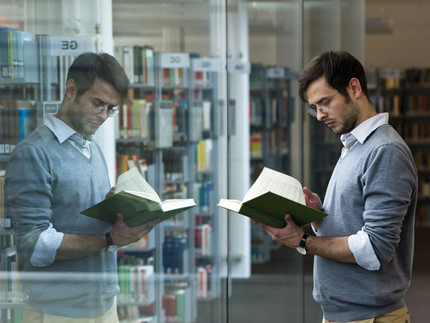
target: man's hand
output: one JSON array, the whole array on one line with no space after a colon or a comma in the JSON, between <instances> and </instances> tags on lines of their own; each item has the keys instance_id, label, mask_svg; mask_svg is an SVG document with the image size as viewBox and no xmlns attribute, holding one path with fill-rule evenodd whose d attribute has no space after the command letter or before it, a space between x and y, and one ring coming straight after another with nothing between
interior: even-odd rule
<instances>
[{"instance_id":1,"label":"man's hand","mask_svg":"<svg viewBox=\"0 0 430 323\"><path fill-rule=\"evenodd\" d=\"M65 234L60 246L57 251L56 255L56 259L74 259L86 256L95 252L99 252L106 248L106 240L104 234L87 235ZM121 213L117 213L117 219L114 225L112 226L111 235L114 244L120 247L125 246L138 241L144 236L148 234L161 220L157 219L142 225L134 227L127 226Z\"/></svg>"},{"instance_id":2,"label":"man's hand","mask_svg":"<svg viewBox=\"0 0 430 323\"><path fill-rule=\"evenodd\" d=\"M303 187L303 192L305 197L306 205L317 210L321 210L322 206L322 203L320 198L317 194L312 192L309 188L305 187Z\"/></svg>"},{"instance_id":3,"label":"man's hand","mask_svg":"<svg viewBox=\"0 0 430 323\"><path fill-rule=\"evenodd\" d=\"M287 223L285 227L281 229L269 226L260 222L253 220L253 222L261 227L271 236L272 240L292 248L298 247L300 241L304 233L300 227L296 225L292 218L290 214L286 214L284 218Z\"/></svg>"},{"instance_id":4,"label":"man's hand","mask_svg":"<svg viewBox=\"0 0 430 323\"><path fill-rule=\"evenodd\" d=\"M113 241L117 246L125 246L138 241L144 236L148 234L155 226L161 222L161 219L156 219L150 222L137 226L133 227L129 227L124 221L124 217L121 213L117 213L117 219L115 223L112 227L112 229L110 233Z\"/></svg>"},{"instance_id":5,"label":"man's hand","mask_svg":"<svg viewBox=\"0 0 430 323\"><path fill-rule=\"evenodd\" d=\"M323 209L322 208L322 203L320 198L317 194L312 192L309 188L305 187L303 187L303 192L305 197L306 205L310 207L319 210ZM313 223L312 221L312 226L315 231L318 231L318 221L314 221Z\"/></svg>"},{"instance_id":6,"label":"man's hand","mask_svg":"<svg viewBox=\"0 0 430 323\"><path fill-rule=\"evenodd\" d=\"M105 198L106 199L114 195L115 193L116 188L117 187L113 186L106 195Z\"/></svg>"}]
</instances>

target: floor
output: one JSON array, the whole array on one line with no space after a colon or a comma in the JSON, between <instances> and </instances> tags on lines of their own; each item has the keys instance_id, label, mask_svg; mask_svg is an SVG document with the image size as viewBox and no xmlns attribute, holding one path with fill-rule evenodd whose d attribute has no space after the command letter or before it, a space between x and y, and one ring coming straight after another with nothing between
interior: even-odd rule
<instances>
[{"instance_id":1,"label":"floor","mask_svg":"<svg viewBox=\"0 0 430 323\"><path fill-rule=\"evenodd\" d=\"M272 251L272 257L271 262L263 265L253 265L253 274L250 279L234 280L231 287L231 294L228 309L228 317L214 319L207 315L208 310L214 311L208 303L198 310L200 319L196 322L261 323L269 322L302 323L320 323L322 316L319 306L312 298L312 257L305 257L305 262L298 262L296 252L290 249L282 247ZM430 231L430 227L416 230L416 242L412 282L406 296L406 302L410 310L412 323L425 323L430 322ZM303 283L304 289L299 288ZM304 310L301 304L305 304ZM222 308L223 312L227 308Z\"/></svg>"},{"instance_id":2,"label":"floor","mask_svg":"<svg viewBox=\"0 0 430 323\"><path fill-rule=\"evenodd\" d=\"M411 285L406 295L406 302L411 314L411 323L425 323L430 322L430 238L430 228L421 228L416 230L414 265Z\"/></svg>"}]
</instances>

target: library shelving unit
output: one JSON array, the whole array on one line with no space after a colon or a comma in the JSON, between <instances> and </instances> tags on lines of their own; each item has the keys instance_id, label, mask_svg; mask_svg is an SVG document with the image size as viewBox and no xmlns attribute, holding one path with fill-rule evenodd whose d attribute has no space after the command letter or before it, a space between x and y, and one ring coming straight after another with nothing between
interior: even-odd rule
<instances>
[{"instance_id":1,"label":"library shelving unit","mask_svg":"<svg viewBox=\"0 0 430 323\"><path fill-rule=\"evenodd\" d=\"M191 133L190 122L191 111L189 93L190 53L156 53L156 67L155 118L155 142L158 164L162 170L157 187L164 199L169 198L184 198L191 196L193 181L190 172L191 157L189 153L190 137ZM190 212L185 212L157 226L162 248L157 248L157 253L161 261L156 269L163 277L158 286L161 292L166 317L180 317L185 323L193 320L191 309L195 307L195 301L192 276L193 261L190 256L193 248L192 233L192 222L190 218ZM174 311L173 304L179 304Z\"/></svg>"},{"instance_id":2,"label":"library shelving unit","mask_svg":"<svg viewBox=\"0 0 430 323\"><path fill-rule=\"evenodd\" d=\"M215 294L216 285L210 282L216 267L216 248L212 235L213 230L216 225L215 208L215 191L217 183L217 175L213 173L213 167L216 162L216 132L213 126L216 121L214 105L216 101L216 60L208 58L199 58L197 54L181 53L165 53L155 52L148 46L143 47L148 55L143 68L135 68L144 60L138 59L127 65L127 56L130 52L137 53L133 46L124 46L115 49L115 54L122 63L131 80L136 81L131 84L129 101L122 103L122 113L116 126L117 170L118 175L132 166L138 166L162 199L193 197L197 206L157 226L142 242L142 247L124 247L119 254L119 261L127 268L135 263L141 266L152 266L153 292L147 294L154 295L151 304L134 304L123 297L118 300L119 311L124 319L137 318L141 316L151 316L155 319L178 320L182 322L192 322L196 315L196 300L207 299ZM148 78L136 76L139 70L150 76Z\"/></svg>"},{"instance_id":3,"label":"library shelving unit","mask_svg":"<svg viewBox=\"0 0 430 323\"><path fill-rule=\"evenodd\" d=\"M377 77L378 83L376 104L379 112L389 112L390 116L390 122L405 140L412 152L418 171L419 193L416 220L417 227L430 227L430 69L426 68L410 68L406 69L381 69L377 71Z\"/></svg>"},{"instance_id":4,"label":"library shelving unit","mask_svg":"<svg viewBox=\"0 0 430 323\"><path fill-rule=\"evenodd\" d=\"M250 85L250 139L252 171L251 176L252 183L258 177L263 165L277 170L283 172L288 172L290 167L289 158L289 150L290 140L288 133L292 110L292 99L289 95L290 89L290 82L293 76L286 67L267 67L260 64L251 64Z\"/></svg>"},{"instance_id":5,"label":"library shelving unit","mask_svg":"<svg viewBox=\"0 0 430 323\"><path fill-rule=\"evenodd\" d=\"M369 94L377 112L389 112L389 122L405 140L411 150L418 170L419 192L416 222L417 227L430 227L430 81L429 69L409 68L411 69L377 69L368 74L369 86L368 84ZM330 175L338 159L342 146L338 136L333 134L328 128L316 125L311 127L312 131L312 181L312 189L323 198Z\"/></svg>"},{"instance_id":6,"label":"library shelving unit","mask_svg":"<svg viewBox=\"0 0 430 323\"><path fill-rule=\"evenodd\" d=\"M17 143L25 137L35 126L36 121L35 102L39 97L38 74L38 62L30 55L37 50L37 45L30 33L20 31L10 28L0 27L0 162L0 286L0 321L4 323L8 320L19 321L22 314L21 311L25 298L17 271L17 261L13 230L10 216L5 208L4 183L4 176L9 157ZM15 51L10 51L11 47Z\"/></svg>"},{"instance_id":7,"label":"library shelving unit","mask_svg":"<svg viewBox=\"0 0 430 323\"><path fill-rule=\"evenodd\" d=\"M216 171L218 160L218 139L219 119L217 105L217 72L219 68L219 60L212 58L200 58L193 54L191 59L190 88L189 94L191 111L190 116L190 153L193 157L190 170L190 174L193 181L193 196L197 203L198 207L191 211L193 215L193 230L191 234L194 242L193 255L196 278L197 299L202 301L214 299L219 293L216 282L219 260L218 244L213 233L219 231L216 202L218 201L217 188L218 183Z\"/></svg>"},{"instance_id":8,"label":"library shelving unit","mask_svg":"<svg viewBox=\"0 0 430 323\"><path fill-rule=\"evenodd\" d=\"M311 120L311 162L311 189L322 198L324 197L331 174L339 157L342 146L338 136L333 133L329 128L325 127L314 117L308 116Z\"/></svg>"},{"instance_id":9,"label":"library shelving unit","mask_svg":"<svg viewBox=\"0 0 430 323\"><path fill-rule=\"evenodd\" d=\"M6 322L10 321L21 322L21 310L24 304L26 297L21 284L20 276L17 271L17 263L14 233L11 218L5 201L4 188L4 181L5 171L10 156L18 143L40 124L47 113L55 113L59 106L59 87L58 68L65 67L70 55L61 52L53 53L50 46L61 39L52 39L48 36L34 36L30 33L11 28L0 27L0 126L0 272L1 278L0 311L0 322ZM76 41L80 44L84 39L88 44L92 44L91 37L84 37ZM89 48L83 46L83 51Z\"/></svg>"},{"instance_id":10,"label":"library shelving unit","mask_svg":"<svg viewBox=\"0 0 430 323\"><path fill-rule=\"evenodd\" d=\"M294 76L288 68L276 66L264 66L263 64L251 63L250 84L250 128L251 184L255 181L264 166L271 168L284 173L290 173L290 149L291 141L289 137L290 123L293 117L292 115L294 103L290 91L290 84ZM270 259L271 242L267 235L258 227L252 224L251 241L251 251L253 263L264 263Z\"/></svg>"}]
</instances>

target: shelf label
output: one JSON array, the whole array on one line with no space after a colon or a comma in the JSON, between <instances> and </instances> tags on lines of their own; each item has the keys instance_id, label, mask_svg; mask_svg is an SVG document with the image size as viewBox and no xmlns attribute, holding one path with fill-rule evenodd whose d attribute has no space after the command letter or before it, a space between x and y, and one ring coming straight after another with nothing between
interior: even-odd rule
<instances>
[{"instance_id":1,"label":"shelf label","mask_svg":"<svg viewBox=\"0 0 430 323\"><path fill-rule=\"evenodd\" d=\"M267 68L266 72L266 76L269 78L284 78L285 76L285 69L281 67L269 67L271 68Z\"/></svg>"},{"instance_id":2,"label":"shelf label","mask_svg":"<svg viewBox=\"0 0 430 323\"><path fill-rule=\"evenodd\" d=\"M89 52L94 51L94 45L92 37L80 36L50 36L49 55L52 56L77 56L85 52Z\"/></svg>"},{"instance_id":3,"label":"shelf label","mask_svg":"<svg viewBox=\"0 0 430 323\"><path fill-rule=\"evenodd\" d=\"M192 67L193 71L198 71L213 72L218 70L219 65L219 61L218 59L206 58L195 58L197 59L192 59Z\"/></svg>"},{"instance_id":4,"label":"shelf label","mask_svg":"<svg viewBox=\"0 0 430 323\"><path fill-rule=\"evenodd\" d=\"M250 63L248 62L233 61L229 61L228 64L228 72L233 73L240 73L249 74L250 72Z\"/></svg>"},{"instance_id":5,"label":"shelf label","mask_svg":"<svg viewBox=\"0 0 430 323\"><path fill-rule=\"evenodd\" d=\"M193 71L211 72L215 72L218 70L219 66L219 59L211 58L196 58L191 61L193 67Z\"/></svg>"},{"instance_id":6,"label":"shelf label","mask_svg":"<svg viewBox=\"0 0 430 323\"><path fill-rule=\"evenodd\" d=\"M189 68L190 66L190 61L189 54L185 53L161 53L160 56L160 67L163 68Z\"/></svg>"},{"instance_id":7,"label":"shelf label","mask_svg":"<svg viewBox=\"0 0 430 323\"><path fill-rule=\"evenodd\" d=\"M380 78L384 79L387 78L401 78L401 70L399 69L390 69L386 68L388 69L380 69L379 72Z\"/></svg>"}]
</instances>

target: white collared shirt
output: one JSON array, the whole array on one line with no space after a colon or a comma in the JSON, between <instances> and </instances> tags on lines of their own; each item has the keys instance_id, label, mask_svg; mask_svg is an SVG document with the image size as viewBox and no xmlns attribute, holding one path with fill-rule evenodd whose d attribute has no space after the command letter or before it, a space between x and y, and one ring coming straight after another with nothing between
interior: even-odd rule
<instances>
[{"instance_id":1,"label":"white collared shirt","mask_svg":"<svg viewBox=\"0 0 430 323\"><path fill-rule=\"evenodd\" d=\"M44 123L54 134L57 138L60 143L62 143L67 140L80 152L81 152L88 160L91 156L90 144L94 141L94 133L86 138L83 137L74 130L68 125L53 115L49 114L44 118Z\"/></svg>"},{"instance_id":2,"label":"white collared shirt","mask_svg":"<svg viewBox=\"0 0 430 323\"><path fill-rule=\"evenodd\" d=\"M388 124L389 114L387 113L380 113L366 120L359 125L355 128L349 133L340 135L340 139L343 145L347 141L348 136L352 135L358 140L352 147L348 148L350 149L343 148L341 154L341 158L344 158L347 152L353 148L359 141L362 144L373 131L382 125Z\"/></svg>"}]
</instances>

